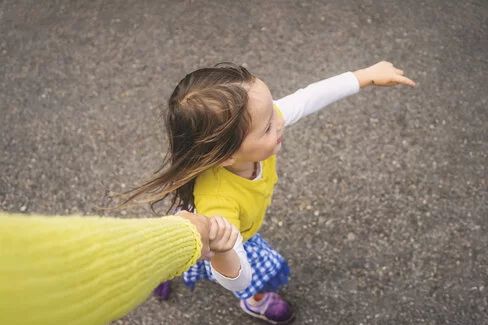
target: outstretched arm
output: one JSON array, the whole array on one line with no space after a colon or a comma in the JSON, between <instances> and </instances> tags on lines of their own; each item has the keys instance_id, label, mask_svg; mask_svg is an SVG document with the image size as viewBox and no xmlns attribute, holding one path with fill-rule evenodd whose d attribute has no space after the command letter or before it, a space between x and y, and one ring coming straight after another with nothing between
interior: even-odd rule
<instances>
[{"instance_id":1,"label":"outstretched arm","mask_svg":"<svg viewBox=\"0 0 488 325\"><path fill-rule=\"evenodd\" d=\"M304 88L298 90L294 93L274 102L281 112L285 121L285 125L290 125L296 122L300 119L322 109L332 103L349 96L357 93L360 89L370 85L383 86L393 86L398 84L415 85L413 81L403 76L403 71L398 69L388 62L382 61L372 66L352 72L348 72L311 84Z\"/></svg>"},{"instance_id":2,"label":"outstretched arm","mask_svg":"<svg viewBox=\"0 0 488 325\"><path fill-rule=\"evenodd\" d=\"M336 76L311 84L306 87L299 90L274 102L280 111L284 119L285 126L292 125L300 119L313 113L318 111L334 102L359 92L360 88L358 80L352 72L347 72Z\"/></svg>"},{"instance_id":3,"label":"outstretched arm","mask_svg":"<svg viewBox=\"0 0 488 325\"><path fill-rule=\"evenodd\" d=\"M70 324L89 325L104 324L119 318L145 300L158 284L182 273L197 261L200 256L202 247L200 232L208 233L207 217L202 216L198 222L194 216L185 219L178 216L141 219L120 219L116 218L37 216L15 215L0 212L0 324Z\"/></svg>"}]
</instances>

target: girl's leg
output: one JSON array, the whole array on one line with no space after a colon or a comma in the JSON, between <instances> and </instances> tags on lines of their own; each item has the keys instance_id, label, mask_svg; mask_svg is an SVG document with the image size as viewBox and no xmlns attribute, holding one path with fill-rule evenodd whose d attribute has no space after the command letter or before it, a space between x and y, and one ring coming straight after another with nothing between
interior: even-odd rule
<instances>
[{"instance_id":1,"label":"girl's leg","mask_svg":"<svg viewBox=\"0 0 488 325\"><path fill-rule=\"evenodd\" d=\"M271 324L289 324L294 318L294 313L289 304L276 293L280 287L287 284L290 273L287 263L281 255L277 252L258 234L257 234L244 243L244 247L247 253L248 259L253 270L253 279L250 286L244 291L236 295L241 297L240 305L243 311L254 317L262 319ZM250 297L246 299L242 299L242 297Z\"/></svg>"},{"instance_id":2,"label":"girl's leg","mask_svg":"<svg viewBox=\"0 0 488 325\"><path fill-rule=\"evenodd\" d=\"M255 294L252 298L256 301L260 301L263 298L265 297L265 293L259 293Z\"/></svg>"}]
</instances>

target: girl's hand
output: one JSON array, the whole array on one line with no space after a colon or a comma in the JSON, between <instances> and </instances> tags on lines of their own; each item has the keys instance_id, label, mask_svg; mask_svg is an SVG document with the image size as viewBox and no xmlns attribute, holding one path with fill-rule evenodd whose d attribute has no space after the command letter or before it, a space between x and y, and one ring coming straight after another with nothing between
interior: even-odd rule
<instances>
[{"instance_id":1,"label":"girl's hand","mask_svg":"<svg viewBox=\"0 0 488 325\"><path fill-rule=\"evenodd\" d=\"M361 88L371 85L380 86L394 86L400 84L415 86L415 82L404 76L404 72L401 70L395 67L391 62L382 61L378 63L367 68L355 71L354 74L358 80Z\"/></svg>"},{"instance_id":2,"label":"girl's hand","mask_svg":"<svg viewBox=\"0 0 488 325\"><path fill-rule=\"evenodd\" d=\"M215 253L223 253L233 249L239 234L239 230L233 225L225 218L220 216L215 216L210 219L209 243L210 250Z\"/></svg>"}]
</instances>

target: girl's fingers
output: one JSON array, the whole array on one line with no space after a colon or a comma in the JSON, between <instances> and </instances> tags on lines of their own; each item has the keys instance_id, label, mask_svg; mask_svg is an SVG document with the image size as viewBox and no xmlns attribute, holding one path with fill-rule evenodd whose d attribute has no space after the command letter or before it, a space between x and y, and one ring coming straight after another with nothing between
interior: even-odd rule
<instances>
[{"instance_id":1,"label":"girl's fingers","mask_svg":"<svg viewBox=\"0 0 488 325\"><path fill-rule=\"evenodd\" d=\"M217 216L213 218L215 218L215 222L217 226L217 231L216 238L220 239L223 237L225 230L225 222L222 216Z\"/></svg>"},{"instance_id":2,"label":"girl's fingers","mask_svg":"<svg viewBox=\"0 0 488 325\"><path fill-rule=\"evenodd\" d=\"M239 231L236 227L232 227L232 230L230 239L233 245L234 245L237 240L238 237L240 232Z\"/></svg>"},{"instance_id":3,"label":"girl's fingers","mask_svg":"<svg viewBox=\"0 0 488 325\"><path fill-rule=\"evenodd\" d=\"M224 219L225 232L223 240L224 238L225 242L227 242L229 241L232 235L232 229L233 229L232 225L228 220Z\"/></svg>"},{"instance_id":4,"label":"girl's fingers","mask_svg":"<svg viewBox=\"0 0 488 325\"><path fill-rule=\"evenodd\" d=\"M396 73L400 75L404 75L404 71L399 69L395 68Z\"/></svg>"},{"instance_id":5,"label":"girl's fingers","mask_svg":"<svg viewBox=\"0 0 488 325\"><path fill-rule=\"evenodd\" d=\"M211 242L211 249L217 252L222 252L227 251L233 248L236 242L239 235L239 230L229 222L226 218L219 216L215 216L210 219L211 226L209 233L209 238Z\"/></svg>"},{"instance_id":6,"label":"girl's fingers","mask_svg":"<svg viewBox=\"0 0 488 325\"><path fill-rule=\"evenodd\" d=\"M403 84L413 86L415 86L415 82L408 78L403 76L399 76L397 75L393 80L394 82Z\"/></svg>"},{"instance_id":7,"label":"girl's fingers","mask_svg":"<svg viewBox=\"0 0 488 325\"><path fill-rule=\"evenodd\" d=\"M228 222L224 217L220 216L218 216L217 219L219 226L221 229L225 229Z\"/></svg>"},{"instance_id":8,"label":"girl's fingers","mask_svg":"<svg viewBox=\"0 0 488 325\"><path fill-rule=\"evenodd\" d=\"M211 241L215 239L219 230L219 227L217 221L213 216L210 220L210 221L209 240Z\"/></svg>"},{"instance_id":9,"label":"girl's fingers","mask_svg":"<svg viewBox=\"0 0 488 325\"><path fill-rule=\"evenodd\" d=\"M229 250L233 248L237 239L239 232L236 227L232 226L229 222L228 226L230 226L225 230L227 230L224 244L226 250Z\"/></svg>"},{"instance_id":10,"label":"girl's fingers","mask_svg":"<svg viewBox=\"0 0 488 325\"><path fill-rule=\"evenodd\" d=\"M214 230L212 239L215 240L227 240L230 234L230 223L223 217L219 216L215 216L211 219L213 227L212 230Z\"/></svg>"}]
</instances>

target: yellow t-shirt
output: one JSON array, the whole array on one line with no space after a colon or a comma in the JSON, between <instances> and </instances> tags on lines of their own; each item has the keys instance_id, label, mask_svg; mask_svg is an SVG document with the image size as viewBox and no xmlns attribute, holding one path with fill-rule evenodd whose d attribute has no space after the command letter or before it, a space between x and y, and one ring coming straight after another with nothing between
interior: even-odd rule
<instances>
[{"instance_id":1,"label":"yellow t-shirt","mask_svg":"<svg viewBox=\"0 0 488 325\"><path fill-rule=\"evenodd\" d=\"M197 212L209 216L219 215L225 217L240 230L244 242L257 233L263 221L266 210L271 202L274 186L278 179L276 171L276 156L274 155L262 162L262 177L257 180L249 180L234 174L222 167L218 166L210 169L198 176L195 183L194 192L195 206Z\"/></svg>"}]
</instances>

